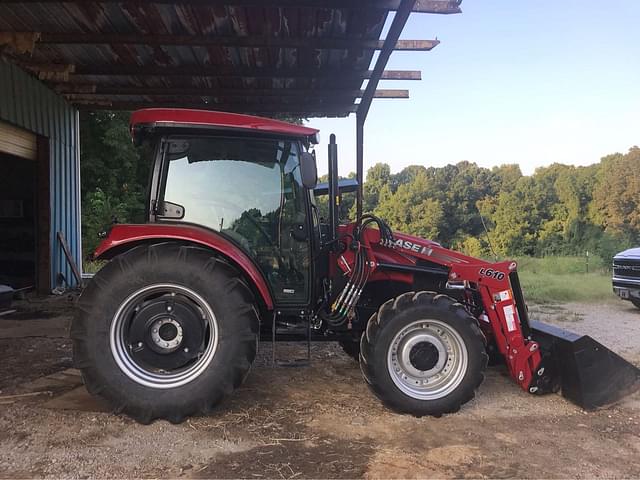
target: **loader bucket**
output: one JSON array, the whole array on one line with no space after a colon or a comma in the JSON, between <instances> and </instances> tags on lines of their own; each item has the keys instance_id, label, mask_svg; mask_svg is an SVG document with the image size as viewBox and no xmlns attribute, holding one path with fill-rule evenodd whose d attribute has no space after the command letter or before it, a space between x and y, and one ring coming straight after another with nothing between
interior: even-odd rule
<instances>
[{"instance_id":1,"label":"loader bucket","mask_svg":"<svg viewBox=\"0 0 640 480\"><path fill-rule=\"evenodd\" d=\"M611 404L640 389L640 370L589 336L581 335L537 321L530 321L532 339L539 343L542 351L547 355L546 362L559 385L563 396L586 410L591 410Z\"/></svg>"}]
</instances>

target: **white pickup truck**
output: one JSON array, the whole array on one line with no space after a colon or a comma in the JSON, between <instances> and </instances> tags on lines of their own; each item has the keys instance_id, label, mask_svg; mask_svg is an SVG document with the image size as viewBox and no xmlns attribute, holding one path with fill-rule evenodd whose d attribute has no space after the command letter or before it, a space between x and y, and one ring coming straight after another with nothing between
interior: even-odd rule
<instances>
[{"instance_id":1,"label":"white pickup truck","mask_svg":"<svg viewBox=\"0 0 640 480\"><path fill-rule=\"evenodd\" d=\"M631 301L636 307L640 308L640 248L632 248L616 254L613 259L613 276L612 280L614 293L622 299Z\"/></svg>"}]
</instances>

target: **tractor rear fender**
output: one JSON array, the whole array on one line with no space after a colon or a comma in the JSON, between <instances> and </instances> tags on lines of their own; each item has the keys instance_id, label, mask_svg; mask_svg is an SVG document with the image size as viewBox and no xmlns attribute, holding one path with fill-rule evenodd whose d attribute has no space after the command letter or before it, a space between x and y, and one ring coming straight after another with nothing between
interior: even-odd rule
<instances>
[{"instance_id":1,"label":"tractor rear fender","mask_svg":"<svg viewBox=\"0 0 640 480\"><path fill-rule=\"evenodd\" d=\"M239 247L219 233L203 228L191 225L179 224L122 224L114 225L107 236L100 244L94 253L94 258L100 260L110 259L121 253L141 244L165 241L180 241L206 247L226 257L239 271L243 273L252 290L258 295L268 310L274 310L273 298L267 283L254 261Z\"/></svg>"}]
</instances>

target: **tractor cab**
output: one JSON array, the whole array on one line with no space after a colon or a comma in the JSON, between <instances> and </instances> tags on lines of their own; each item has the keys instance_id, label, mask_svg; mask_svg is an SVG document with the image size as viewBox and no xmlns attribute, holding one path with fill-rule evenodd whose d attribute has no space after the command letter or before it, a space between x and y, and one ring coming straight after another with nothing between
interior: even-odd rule
<instances>
[{"instance_id":1,"label":"tractor cab","mask_svg":"<svg viewBox=\"0 0 640 480\"><path fill-rule=\"evenodd\" d=\"M149 201L149 222L168 224L190 224L215 232L241 249L257 265L269 287L275 304L283 308L307 308L312 300L312 250L319 241L319 225L313 192L317 179L315 157L310 151L318 136L318 130L279 121L226 113L196 111L176 122L176 111L157 110L136 112L132 119L132 132L136 142L151 141L156 149Z\"/></svg>"}]
</instances>

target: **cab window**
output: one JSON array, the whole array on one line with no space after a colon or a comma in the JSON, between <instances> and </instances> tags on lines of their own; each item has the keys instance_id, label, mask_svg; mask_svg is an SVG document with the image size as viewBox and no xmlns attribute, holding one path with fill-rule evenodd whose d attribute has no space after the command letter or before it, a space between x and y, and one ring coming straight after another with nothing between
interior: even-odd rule
<instances>
[{"instance_id":1,"label":"cab window","mask_svg":"<svg viewBox=\"0 0 640 480\"><path fill-rule=\"evenodd\" d=\"M226 235L255 260L270 283L277 301L281 303L305 303L308 297L309 271L309 240L294 234L301 229L306 230L306 216L305 193L301 182L299 164L299 146L296 141L267 139L182 137L170 139L168 143L168 162L163 200L181 205L184 209L184 217L181 221L201 225Z\"/></svg>"}]
</instances>

